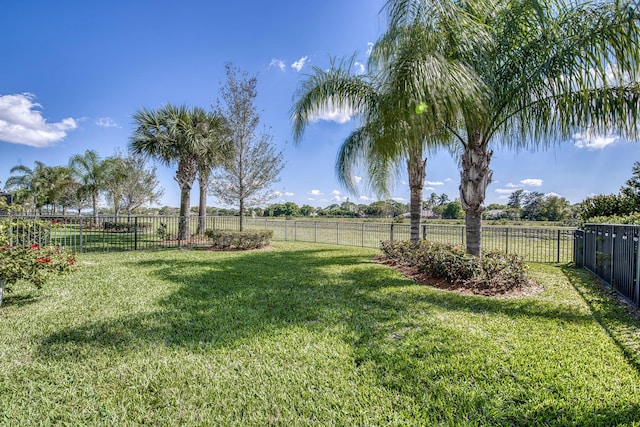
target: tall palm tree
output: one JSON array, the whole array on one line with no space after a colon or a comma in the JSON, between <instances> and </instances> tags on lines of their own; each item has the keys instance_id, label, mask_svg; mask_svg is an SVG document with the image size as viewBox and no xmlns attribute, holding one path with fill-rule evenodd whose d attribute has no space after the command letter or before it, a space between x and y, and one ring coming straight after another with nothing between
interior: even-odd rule
<instances>
[{"instance_id":1,"label":"tall palm tree","mask_svg":"<svg viewBox=\"0 0 640 427\"><path fill-rule=\"evenodd\" d=\"M200 234L204 232L205 228L207 197L207 192L212 169L223 164L225 159L230 153L230 145L228 135L228 131L224 117L217 112L206 112L200 108L194 108L192 112L193 116L193 124L198 131L198 136L202 139L203 149L201 153L196 159L197 169L197 178L199 186L198 224L196 234Z\"/></svg>"},{"instance_id":2,"label":"tall palm tree","mask_svg":"<svg viewBox=\"0 0 640 427\"><path fill-rule=\"evenodd\" d=\"M180 216L178 236L182 241L189 237L190 193L198 172L199 165L201 171L205 172L207 161L212 159L211 146L216 144L219 131L217 118L198 107L190 109L185 106L175 106L168 104L156 110L140 109L133 117L137 126L131 138L131 149L133 153L148 156L156 159L167 165L177 165L175 178L181 190L180 205ZM199 203L206 208L206 198ZM208 175L201 175L203 179L208 179Z\"/></svg>"},{"instance_id":3,"label":"tall palm tree","mask_svg":"<svg viewBox=\"0 0 640 427\"><path fill-rule=\"evenodd\" d=\"M80 191L90 198L92 202L93 222L97 225L98 219L98 202L100 194L105 188L105 182L107 175L109 164L101 158L95 150L86 150L84 154L77 154L71 157L69 161L69 166L75 176L81 184Z\"/></svg>"},{"instance_id":4,"label":"tall palm tree","mask_svg":"<svg viewBox=\"0 0 640 427\"><path fill-rule=\"evenodd\" d=\"M45 203L45 195L43 189L45 182L43 178L44 172L47 167L43 162L35 161L33 169L23 165L14 166L10 170L10 175L5 184L5 188L17 194L16 201L23 203L33 203L35 212L40 212Z\"/></svg>"},{"instance_id":5,"label":"tall palm tree","mask_svg":"<svg viewBox=\"0 0 640 427\"><path fill-rule=\"evenodd\" d=\"M640 112L640 86L637 79L640 51L638 44L640 33L638 7L626 0L607 0L595 2L568 2L554 0L388 0L389 30L379 41L374 56L390 61L394 60L398 44L422 32L422 42L414 45L415 55L449 60L458 64L457 70L466 70L466 77L481 89L482 96L459 109L455 120L443 123L456 142L454 149L458 154L461 166L460 200L465 211L467 251L475 256L481 256L481 222L486 190L492 179L490 164L494 146L524 147L559 141L568 138L579 129L601 132L617 131L621 136L637 137ZM415 70L415 78L427 85L437 85L442 76L442 72L426 68Z\"/></svg>"},{"instance_id":6,"label":"tall palm tree","mask_svg":"<svg viewBox=\"0 0 640 427\"><path fill-rule=\"evenodd\" d=\"M361 125L347 137L340 148L336 164L336 174L340 182L351 192L357 193L354 167L363 166L367 169L370 187L380 196L388 196L388 189L395 178L406 165L410 190L410 200L411 240L415 242L420 238L420 216L422 208L422 195L426 171L426 152L437 143L445 142L448 135L440 133L441 123L452 120L457 111L456 105L462 104L466 97L473 97L475 88L471 82L454 91L453 79L465 80L465 76L452 68L447 61L432 61L425 63L422 57L414 55L410 47L416 40L408 39L403 43L398 43L394 56L369 63L369 73L361 75L352 72L353 60L337 64L333 63L328 71L317 68L301 86L293 110L294 140L300 140L307 124L327 109L339 109L357 115ZM425 87L413 78L412 67L431 67L447 71L439 90L448 95L449 110L438 105L442 96L430 87Z\"/></svg>"}]
</instances>

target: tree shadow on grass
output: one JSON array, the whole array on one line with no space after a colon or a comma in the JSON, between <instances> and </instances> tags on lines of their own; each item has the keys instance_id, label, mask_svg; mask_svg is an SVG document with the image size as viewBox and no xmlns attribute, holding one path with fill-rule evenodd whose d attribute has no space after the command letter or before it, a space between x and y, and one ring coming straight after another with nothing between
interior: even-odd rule
<instances>
[{"instance_id":1,"label":"tree shadow on grass","mask_svg":"<svg viewBox=\"0 0 640 427\"><path fill-rule=\"evenodd\" d=\"M360 311L371 328L396 316L399 312L415 303L440 309L473 313L498 313L508 316L537 316L575 322L591 320L562 307L549 308L538 301L500 300L483 297L471 297L443 291L420 293L375 293L379 289L416 285L412 281L400 277L387 267L378 265L366 257L348 255L341 248L291 251L260 251L206 259L178 258L172 261L151 259L132 263L132 268L146 270L155 277L180 285L177 291L159 302L161 310L90 323L56 332L43 341L41 349L47 356L62 357L61 344L65 347L70 343L91 347L136 346L155 342L170 346L232 345L294 325L324 329L340 322L362 331L362 325L351 325Z\"/></svg>"},{"instance_id":2,"label":"tree shadow on grass","mask_svg":"<svg viewBox=\"0 0 640 427\"><path fill-rule=\"evenodd\" d=\"M591 318L562 305L551 306L534 298L504 300L470 296L418 287L389 268L375 263L364 255L351 255L347 249L320 248L311 250L283 250L213 255L209 258L178 256L173 260L150 258L144 261L132 261L131 266L162 280L179 285L174 293L158 302L161 309L102 321L93 321L79 327L66 328L50 335L41 342L40 352L43 357L76 359L90 356L100 351L129 350L158 345L181 348L196 352L220 348L234 348L252 341L273 336L290 327L306 328L310 331L341 330L344 335L338 337L353 346L354 375L372 375L377 386L398 398L398 411L407 411L407 419L425 417L424 422L450 422L458 414L474 422L507 423L524 415L516 405L507 406L511 413L500 412L495 402L527 400L537 384L527 384L527 392L520 397L516 381L510 372L495 373L490 370L497 366L490 360L497 347L485 337L447 326L446 321L423 325L420 316L426 313L497 314L514 319L526 317L576 323L591 322ZM496 399L486 392L477 392L483 385L502 380L512 380L515 389ZM486 373L481 366L459 362L468 357L477 359L477 363L485 367L487 378L477 378ZM627 419L618 409L612 408L608 417ZM451 412L438 419L437 411L442 411L442 399ZM458 382L469 385L462 391L449 389ZM584 414L581 420L589 420L591 414ZM416 314L416 320L406 313ZM553 405L546 412L553 412Z\"/></svg>"},{"instance_id":3,"label":"tree shadow on grass","mask_svg":"<svg viewBox=\"0 0 640 427\"><path fill-rule=\"evenodd\" d=\"M640 314L638 310L622 300L611 286L605 284L596 276L584 269L566 265L562 267L562 271L574 288L588 305L594 317L598 321L621 350L630 364L640 373Z\"/></svg>"}]
</instances>

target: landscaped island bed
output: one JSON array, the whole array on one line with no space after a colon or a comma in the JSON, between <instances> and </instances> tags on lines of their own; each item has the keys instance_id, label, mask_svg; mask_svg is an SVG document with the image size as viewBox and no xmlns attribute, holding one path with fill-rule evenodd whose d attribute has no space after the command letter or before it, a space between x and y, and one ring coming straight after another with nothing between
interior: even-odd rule
<instances>
[{"instance_id":1,"label":"landscaped island bed","mask_svg":"<svg viewBox=\"0 0 640 427\"><path fill-rule=\"evenodd\" d=\"M373 260L378 250L276 241L270 250L231 252L171 250L79 255L77 272L54 279L39 290L19 284L0 307L0 425L68 424L73 425L273 425L631 425L640 422L640 374L637 354L638 320L607 299L587 273L561 265L531 265L531 275L546 289L537 295L505 299L463 295L422 285Z\"/></svg>"}]
</instances>

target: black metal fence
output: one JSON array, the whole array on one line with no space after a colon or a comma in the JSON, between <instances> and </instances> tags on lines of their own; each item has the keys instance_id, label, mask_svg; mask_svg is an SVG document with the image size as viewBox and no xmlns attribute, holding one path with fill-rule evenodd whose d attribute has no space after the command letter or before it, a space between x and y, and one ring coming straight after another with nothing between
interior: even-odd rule
<instances>
[{"instance_id":1,"label":"black metal fence","mask_svg":"<svg viewBox=\"0 0 640 427\"><path fill-rule=\"evenodd\" d=\"M10 216L9 228L5 231L16 245L28 235L44 244L53 244L79 253L138 250L198 246L207 246L209 242L202 232L207 229L239 230L239 217L206 217L199 228L197 217L191 217L186 222L188 229L185 238L181 238L179 232L180 217L156 216L101 216L97 218L72 216L60 217L49 216L36 218ZM318 220L279 220L249 217L245 219L245 229L274 230L274 240L295 241L378 248L382 240L408 240L410 236L410 224L394 223ZM574 249L574 228L485 226L482 231L483 251L496 250L521 255L526 261L551 263L568 262L572 260ZM420 233L425 240L465 246L465 227L461 225L423 224ZM44 232L42 226L35 227L34 218L49 225Z\"/></svg>"},{"instance_id":2,"label":"black metal fence","mask_svg":"<svg viewBox=\"0 0 640 427\"><path fill-rule=\"evenodd\" d=\"M574 234L575 239L573 260L576 266L583 267L595 274L636 307L640 307L640 272L639 268L640 258L639 244L640 226L636 225L622 225L586 224L582 230L576 230Z\"/></svg>"}]
</instances>

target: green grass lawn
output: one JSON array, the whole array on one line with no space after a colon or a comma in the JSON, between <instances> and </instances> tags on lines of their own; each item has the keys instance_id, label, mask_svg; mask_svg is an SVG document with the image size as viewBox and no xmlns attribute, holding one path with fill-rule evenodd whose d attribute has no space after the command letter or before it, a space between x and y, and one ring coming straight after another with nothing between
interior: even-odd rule
<instances>
[{"instance_id":1,"label":"green grass lawn","mask_svg":"<svg viewBox=\"0 0 640 427\"><path fill-rule=\"evenodd\" d=\"M547 290L533 297L502 300L458 295L420 285L371 260L376 250L297 243L277 242L274 250L248 252L164 251L80 255L78 272L57 279L40 290L18 285L0 309L0 425L346 425L640 425L639 322L612 303L586 273L563 266L532 265L532 274Z\"/></svg>"}]
</instances>

